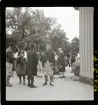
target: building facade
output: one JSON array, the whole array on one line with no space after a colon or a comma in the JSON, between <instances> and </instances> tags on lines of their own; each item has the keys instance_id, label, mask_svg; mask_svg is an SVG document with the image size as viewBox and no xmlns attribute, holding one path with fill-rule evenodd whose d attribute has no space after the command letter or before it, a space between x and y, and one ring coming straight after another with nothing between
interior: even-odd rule
<instances>
[{"instance_id":1,"label":"building facade","mask_svg":"<svg viewBox=\"0 0 98 105\"><path fill-rule=\"evenodd\" d=\"M94 76L93 69L93 26L94 22L93 24L94 9L93 7L74 7L75 9L79 11L79 32L80 46L79 45L80 53L80 76L89 78L93 80Z\"/></svg>"}]
</instances>

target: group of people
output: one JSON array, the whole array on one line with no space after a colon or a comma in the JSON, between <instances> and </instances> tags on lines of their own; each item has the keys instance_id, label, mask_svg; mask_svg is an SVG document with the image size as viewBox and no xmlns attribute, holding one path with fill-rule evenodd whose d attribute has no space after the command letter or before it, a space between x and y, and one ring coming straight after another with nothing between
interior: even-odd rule
<instances>
[{"instance_id":1,"label":"group of people","mask_svg":"<svg viewBox=\"0 0 98 105\"><path fill-rule=\"evenodd\" d=\"M45 80L45 81L43 85L43 86L48 84L46 83L50 80L50 86L54 86L53 83L53 77L55 70L57 70L58 69L62 74L61 78L65 78L64 74L65 70L66 62L66 58L62 49L63 48L59 48L58 51L58 53L54 53L53 49L52 51L52 46L49 44L46 45L46 50L41 52L40 55L38 52L37 54L36 48L34 44L30 44L29 47L28 51L25 51L23 46L20 43L20 46L18 46L18 50L15 54L13 50L14 50L14 45L12 44L11 43L8 49L7 47L6 54L6 86L11 87L12 85L9 81L11 76L13 75L12 68L13 70L13 65L14 63L14 68L16 71L17 75L19 78L19 84L22 84L22 76L23 78L23 85L27 84L26 83L25 80L25 78L27 74L28 83L28 87L32 88L36 88L36 86L34 84L34 76L37 76L38 66L39 60L42 64L42 67L41 72L43 69ZM49 76L49 80L48 79Z\"/></svg>"}]
</instances>

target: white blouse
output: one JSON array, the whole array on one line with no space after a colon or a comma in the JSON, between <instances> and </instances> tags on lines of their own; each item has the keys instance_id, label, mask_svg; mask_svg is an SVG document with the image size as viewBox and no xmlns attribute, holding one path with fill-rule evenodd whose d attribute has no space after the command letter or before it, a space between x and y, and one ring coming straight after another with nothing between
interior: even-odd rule
<instances>
[{"instance_id":1,"label":"white blouse","mask_svg":"<svg viewBox=\"0 0 98 105\"><path fill-rule=\"evenodd\" d=\"M28 52L24 51L24 58L27 59L27 53ZM18 57L18 53L17 51L14 55L15 59L16 58Z\"/></svg>"}]
</instances>

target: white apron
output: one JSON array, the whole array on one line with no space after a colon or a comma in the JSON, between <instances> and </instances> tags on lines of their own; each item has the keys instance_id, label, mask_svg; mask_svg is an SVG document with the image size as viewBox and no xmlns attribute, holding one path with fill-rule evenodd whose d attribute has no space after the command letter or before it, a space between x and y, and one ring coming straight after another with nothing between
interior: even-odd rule
<instances>
[{"instance_id":1,"label":"white apron","mask_svg":"<svg viewBox=\"0 0 98 105\"><path fill-rule=\"evenodd\" d=\"M48 60L45 64L45 66L44 70L45 76L49 76L47 75L52 76L53 74L53 72L51 64L50 64Z\"/></svg>"}]
</instances>

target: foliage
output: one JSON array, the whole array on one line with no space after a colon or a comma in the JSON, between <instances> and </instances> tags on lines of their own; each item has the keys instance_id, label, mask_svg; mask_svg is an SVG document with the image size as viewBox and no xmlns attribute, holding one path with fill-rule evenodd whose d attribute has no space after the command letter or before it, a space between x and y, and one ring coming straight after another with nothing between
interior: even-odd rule
<instances>
[{"instance_id":1,"label":"foliage","mask_svg":"<svg viewBox=\"0 0 98 105\"><path fill-rule=\"evenodd\" d=\"M72 56L77 56L77 55L79 52L79 38L75 37L74 37L71 42L71 52Z\"/></svg>"},{"instance_id":2,"label":"foliage","mask_svg":"<svg viewBox=\"0 0 98 105\"><path fill-rule=\"evenodd\" d=\"M50 38L52 42L53 49L56 51L59 49L57 48L61 48L59 47L63 48L63 50L66 56L69 56L69 52L71 47L70 41L69 43L67 36L66 38L66 32L63 31L65 30L61 30L61 28L59 24L58 23L57 27L55 27L52 31L50 35Z\"/></svg>"},{"instance_id":3,"label":"foliage","mask_svg":"<svg viewBox=\"0 0 98 105\"><path fill-rule=\"evenodd\" d=\"M22 12L23 8L13 8L13 10L11 10L11 11L7 9L6 12L6 37L8 37L8 32L10 31L12 32L12 36L10 37L14 37L14 40L15 38L18 42L23 41L25 42L23 43L30 43L34 42L38 45L41 41L42 43L41 39L42 41L46 36L49 30L51 30L51 26L56 23L56 19L54 18L46 17L44 16L44 12L40 10L36 9L37 10L31 10L31 9L26 7L24 12Z\"/></svg>"},{"instance_id":4,"label":"foliage","mask_svg":"<svg viewBox=\"0 0 98 105\"><path fill-rule=\"evenodd\" d=\"M73 48L73 45L76 51L76 46L78 46L78 39L76 38L72 40L74 41L75 39L77 43L76 45L72 43L72 44L69 42L67 36L66 38L66 33L65 31L61 29L61 25L57 23L57 19L52 17L45 17L43 10L35 9L34 11L32 8L28 7L23 7L25 8L19 7L14 7L12 10L6 9L6 37L8 40L10 39L18 43L23 42L26 47L27 50L30 43L36 43L36 46L39 51L39 49L43 50L45 49L45 45L48 43L51 43L53 48L53 50L57 51L59 47L63 48L65 54L69 57L69 54L71 47ZM71 50L75 51L73 49ZM11 32L10 34L8 33Z\"/></svg>"}]
</instances>

